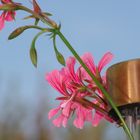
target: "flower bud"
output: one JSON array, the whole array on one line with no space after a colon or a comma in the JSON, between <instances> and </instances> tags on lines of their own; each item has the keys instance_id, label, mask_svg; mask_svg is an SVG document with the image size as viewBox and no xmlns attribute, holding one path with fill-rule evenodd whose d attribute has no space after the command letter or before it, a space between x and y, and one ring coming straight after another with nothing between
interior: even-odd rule
<instances>
[{"instance_id":1,"label":"flower bud","mask_svg":"<svg viewBox=\"0 0 140 140\"><path fill-rule=\"evenodd\" d=\"M37 3L36 0L33 0L33 4L34 12L39 13L41 13L41 9Z\"/></svg>"}]
</instances>

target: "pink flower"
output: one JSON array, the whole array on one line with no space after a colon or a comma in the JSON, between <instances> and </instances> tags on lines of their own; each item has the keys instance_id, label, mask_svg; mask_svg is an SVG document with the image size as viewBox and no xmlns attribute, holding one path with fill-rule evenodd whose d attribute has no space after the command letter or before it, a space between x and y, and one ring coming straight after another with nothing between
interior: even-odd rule
<instances>
[{"instance_id":1,"label":"pink flower","mask_svg":"<svg viewBox=\"0 0 140 140\"><path fill-rule=\"evenodd\" d=\"M60 96L55 99L60 100L60 104L57 108L53 109L49 112L48 117L50 119L54 117L57 117L53 120L53 124L58 127L62 126L66 127L67 123L71 116L75 113L75 118L73 124L78 128L82 129L84 125L85 122L88 121L94 126L98 125L101 119L105 118L109 121L113 121L112 120L108 115L106 110L108 106L108 104L106 103L100 90L91 79L82 67L80 65L75 71L75 67L76 61L74 57L69 57L66 62L66 66L59 71L55 70L51 72L46 75L46 79L53 88L60 92L61 96ZM99 78L101 70L112 58L112 54L110 53L106 53L100 61L98 66L95 66L92 56L88 53L86 53L82 58L85 63L92 72L97 78ZM100 81L105 85L105 76L104 78L100 77ZM86 99L91 99L89 100Z\"/></svg>"},{"instance_id":2,"label":"pink flower","mask_svg":"<svg viewBox=\"0 0 140 140\"><path fill-rule=\"evenodd\" d=\"M94 60L92 56L93 55L89 53L85 53L82 57L82 59L87 66L92 72L95 76L99 78L98 76L101 76L97 74L100 74L103 68L111 61L113 57L112 53L108 52L105 54L104 55L99 62L97 66L95 65ZM85 75L89 78L87 79L92 79L87 75Z\"/></svg>"},{"instance_id":3,"label":"pink flower","mask_svg":"<svg viewBox=\"0 0 140 140\"><path fill-rule=\"evenodd\" d=\"M10 0L1 0L1 2L4 4L13 2Z\"/></svg>"},{"instance_id":4,"label":"pink flower","mask_svg":"<svg viewBox=\"0 0 140 140\"><path fill-rule=\"evenodd\" d=\"M63 125L61 126L66 127L68 119L68 118L63 115L64 114L59 114L61 115L57 118L53 120L53 124L57 127L61 127L59 126Z\"/></svg>"},{"instance_id":5,"label":"pink flower","mask_svg":"<svg viewBox=\"0 0 140 140\"><path fill-rule=\"evenodd\" d=\"M88 53L86 53L81 57L83 61L91 71L96 78L103 84L104 88L106 88L106 74L102 75L101 74L103 68L112 60L113 56L113 54L109 52L105 53L104 55L99 62L98 65L95 65L94 60L92 56L92 54ZM98 88L92 79L83 68L81 70L84 76L83 75L83 80L86 81L89 87L95 89L96 93L97 91L98 93L102 98L103 96L102 92Z\"/></svg>"},{"instance_id":6,"label":"pink flower","mask_svg":"<svg viewBox=\"0 0 140 140\"><path fill-rule=\"evenodd\" d=\"M4 27L5 23L5 21L9 21L7 22L12 21L13 21L15 16L15 12L11 10L7 11L3 11L0 17L0 29L1 31ZM2 0L1 3L2 1L3 5L0 5L0 7L4 6L6 4L10 4L14 3L10 0Z\"/></svg>"}]
</instances>

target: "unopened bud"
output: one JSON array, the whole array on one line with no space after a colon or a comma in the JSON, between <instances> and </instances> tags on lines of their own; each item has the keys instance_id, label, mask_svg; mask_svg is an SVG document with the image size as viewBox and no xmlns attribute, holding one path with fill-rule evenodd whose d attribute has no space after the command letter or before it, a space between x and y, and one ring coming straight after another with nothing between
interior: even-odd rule
<instances>
[{"instance_id":1,"label":"unopened bud","mask_svg":"<svg viewBox=\"0 0 140 140\"><path fill-rule=\"evenodd\" d=\"M37 66L37 53L35 47L31 47L30 52L30 58L32 63L36 68Z\"/></svg>"},{"instance_id":2,"label":"unopened bud","mask_svg":"<svg viewBox=\"0 0 140 140\"><path fill-rule=\"evenodd\" d=\"M33 7L35 12L37 13L41 13L41 9L37 3L36 0L33 0Z\"/></svg>"}]
</instances>

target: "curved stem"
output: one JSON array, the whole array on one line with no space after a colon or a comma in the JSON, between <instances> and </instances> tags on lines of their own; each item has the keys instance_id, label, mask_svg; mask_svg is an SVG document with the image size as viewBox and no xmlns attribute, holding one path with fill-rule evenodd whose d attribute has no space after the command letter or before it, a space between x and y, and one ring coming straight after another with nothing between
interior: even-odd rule
<instances>
[{"instance_id":1,"label":"curved stem","mask_svg":"<svg viewBox=\"0 0 140 140\"><path fill-rule=\"evenodd\" d=\"M44 28L34 25L26 25L26 27L37 29L42 30L46 30L46 28Z\"/></svg>"},{"instance_id":2,"label":"curved stem","mask_svg":"<svg viewBox=\"0 0 140 140\"><path fill-rule=\"evenodd\" d=\"M109 102L112 107L115 111L119 118L123 126L124 130L127 134L130 139L130 140L134 140L134 139L130 131L130 130L126 124L120 112L113 101L112 100L110 96L107 91L106 91L102 85L96 78L90 70L82 60L75 50L73 48L66 38L64 36L59 30L55 30L55 34L56 32L57 34L61 39L67 47L75 57L82 66L90 76L92 79L103 93L106 98Z\"/></svg>"}]
</instances>

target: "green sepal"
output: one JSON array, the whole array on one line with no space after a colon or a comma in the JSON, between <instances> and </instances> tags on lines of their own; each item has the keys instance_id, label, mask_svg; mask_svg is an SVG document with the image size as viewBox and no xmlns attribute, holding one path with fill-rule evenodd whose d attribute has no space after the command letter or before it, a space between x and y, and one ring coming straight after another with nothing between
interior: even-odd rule
<instances>
[{"instance_id":1,"label":"green sepal","mask_svg":"<svg viewBox=\"0 0 140 140\"><path fill-rule=\"evenodd\" d=\"M11 40L17 37L22 34L25 30L32 28L43 30L41 27L32 25L26 25L28 26L23 26L16 29L9 35L8 40Z\"/></svg>"}]
</instances>

